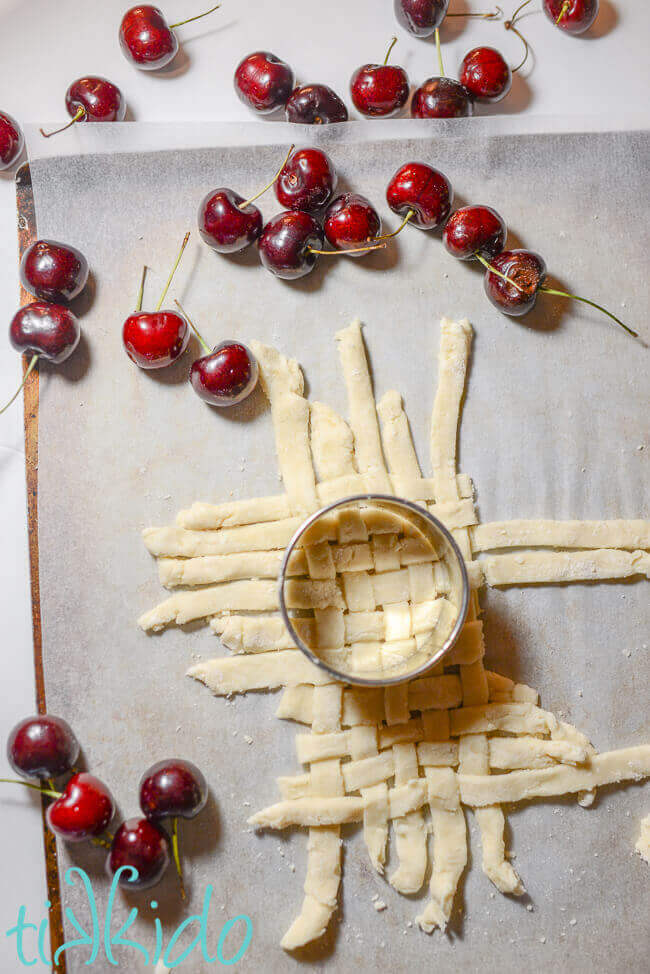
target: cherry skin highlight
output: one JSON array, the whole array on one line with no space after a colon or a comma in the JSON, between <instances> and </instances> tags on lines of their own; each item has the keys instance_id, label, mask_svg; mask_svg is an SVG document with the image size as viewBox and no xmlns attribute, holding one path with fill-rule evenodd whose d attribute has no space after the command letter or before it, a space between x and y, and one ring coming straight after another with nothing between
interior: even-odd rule
<instances>
[{"instance_id":1,"label":"cherry skin highlight","mask_svg":"<svg viewBox=\"0 0 650 974\"><path fill-rule=\"evenodd\" d=\"M229 407L237 404L249 396L257 384L259 372L257 362L251 351L241 342L225 341L216 346L211 352L193 362L190 371L190 383L196 394L202 399L212 405L220 407ZM207 795L203 775L192 765L197 774L195 778L198 790ZM188 778L188 771L179 773L174 776ZM143 803L143 811L148 814ZM171 814L184 814L180 812Z\"/></svg>"},{"instance_id":2,"label":"cherry skin highlight","mask_svg":"<svg viewBox=\"0 0 650 974\"><path fill-rule=\"evenodd\" d=\"M61 302L71 301L80 294L87 282L89 271L88 262L82 253L75 248L52 240L37 240L24 252L20 265L20 281L25 290L44 301Z\"/></svg>"},{"instance_id":3,"label":"cherry skin highlight","mask_svg":"<svg viewBox=\"0 0 650 974\"><path fill-rule=\"evenodd\" d=\"M490 261L491 267L511 280L505 280L490 269L485 270L484 289L491 303L506 314L512 316L522 316L534 307L538 293L544 282L546 275L546 264L540 255L530 251L521 249L510 251L504 251Z\"/></svg>"},{"instance_id":4,"label":"cherry skin highlight","mask_svg":"<svg viewBox=\"0 0 650 974\"><path fill-rule=\"evenodd\" d=\"M331 202L326 211L324 221L324 230L326 238L333 247L343 251L349 248L360 248L378 236L381 230L381 221L376 210L365 197L354 193L344 193ZM362 257L363 253L351 253L350 257Z\"/></svg>"},{"instance_id":5,"label":"cherry skin highlight","mask_svg":"<svg viewBox=\"0 0 650 974\"><path fill-rule=\"evenodd\" d=\"M105 830L114 814L114 803L108 788L96 777L85 772L81 772L72 776L66 785L60 797L49 806L46 813L47 824L54 833L68 841L75 842L101 835Z\"/></svg>"},{"instance_id":6,"label":"cherry skin highlight","mask_svg":"<svg viewBox=\"0 0 650 974\"><path fill-rule=\"evenodd\" d=\"M459 74L460 82L475 100L492 104L504 98L510 90L512 82L512 70L498 50L490 47L477 47L468 52L461 64Z\"/></svg>"},{"instance_id":7,"label":"cherry skin highlight","mask_svg":"<svg viewBox=\"0 0 650 974\"><path fill-rule=\"evenodd\" d=\"M448 252L457 259L466 260L479 255L489 260L497 256L504 248L506 237L506 227L504 221L495 210L487 206L471 205L455 211L447 222L443 232L443 243Z\"/></svg>"},{"instance_id":8,"label":"cherry skin highlight","mask_svg":"<svg viewBox=\"0 0 650 974\"><path fill-rule=\"evenodd\" d=\"M45 780L55 778L71 770L78 758L80 747L76 736L66 721L53 715L37 715L23 719L11 730L7 743L7 755L9 763L14 772L24 777Z\"/></svg>"},{"instance_id":9,"label":"cherry skin highlight","mask_svg":"<svg viewBox=\"0 0 650 974\"><path fill-rule=\"evenodd\" d=\"M429 36L440 26L446 15L450 0L394 0L394 11L400 25L417 37L424 37Z\"/></svg>"},{"instance_id":10,"label":"cherry skin highlight","mask_svg":"<svg viewBox=\"0 0 650 974\"><path fill-rule=\"evenodd\" d=\"M295 151L290 157L282 169L275 184L275 192L280 205L286 209L311 212L325 205L331 200L337 180L336 170L327 155L319 149L311 148L303 148Z\"/></svg>"},{"instance_id":11,"label":"cherry skin highlight","mask_svg":"<svg viewBox=\"0 0 650 974\"><path fill-rule=\"evenodd\" d=\"M165 832L156 824L145 818L133 818L125 821L117 831L111 845L111 850L107 858L106 867L109 876L114 876L121 867L132 867L138 871L137 879L131 880L131 874L128 869L119 878L119 885L126 890L140 890L152 887L160 881L169 864L170 859L168 838Z\"/></svg>"},{"instance_id":12,"label":"cherry skin highlight","mask_svg":"<svg viewBox=\"0 0 650 974\"><path fill-rule=\"evenodd\" d=\"M179 47L177 38L168 25L160 8L150 5L140 5L132 8L125 13L119 29L119 41L121 49L127 60L140 70L156 70L169 64L177 54Z\"/></svg>"},{"instance_id":13,"label":"cherry skin highlight","mask_svg":"<svg viewBox=\"0 0 650 974\"><path fill-rule=\"evenodd\" d=\"M24 146L24 139L22 131L19 125L11 116L4 112L0 112L0 171L5 170L12 167L20 157Z\"/></svg>"},{"instance_id":14,"label":"cherry skin highlight","mask_svg":"<svg viewBox=\"0 0 650 974\"><path fill-rule=\"evenodd\" d=\"M426 80L414 93L411 103L411 117L416 118L443 118L468 117L473 115L473 102L470 94L463 85L453 79L445 77L433 77Z\"/></svg>"},{"instance_id":15,"label":"cherry skin highlight","mask_svg":"<svg viewBox=\"0 0 650 974\"><path fill-rule=\"evenodd\" d=\"M347 108L339 96L329 86L321 84L314 84L298 87L293 91L285 105L285 115L288 122L307 124L329 124L348 120Z\"/></svg>"},{"instance_id":16,"label":"cherry skin highlight","mask_svg":"<svg viewBox=\"0 0 650 974\"><path fill-rule=\"evenodd\" d=\"M234 77L234 84L236 92L241 101L260 114L267 114L285 105L294 87L294 74L291 68L272 53L261 51L250 54L242 60L236 69Z\"/></svg>"},{"instance_id":17,"label":"cherry skin highlight","mask_svg":"<svg viewBox=\"0 0 650 974\"><path fill-rule=\"evenodd\" d=\"M140 806L145 816L153 822L166 817L194 818L204 807L207 801L208 793L207 783L203 774L193 763L182 759L171 759L158 762L148 769L143 776L139 787Z\"/></svg>"},{"instance_id":18,"label":"cherry skin highlight","mask_svg":"<svg viewBox=\"0 0 650 974\"><path fill-rule=\"evenodd\" d=\"M423 163L410 162L399 168L389 182L386 194L387 202L392 211L405 217L413 210L413 215L409 222L422 229L431 230L443 225L450 213L453 194L450 182L442 173Z\"/></svg>"},{"instance_id":19,"label":"cherry skin highlight","mask_svg":"<svg viewBox=\"0 0 650 974\"><path fill-rule=\"evenodd\" d=\"M390 64L378 64L370 63L362 66L355 71L350 82L350 93L354 105L361 114L370 118L387 118L398 114L407 102L409 94L409 79L403 68Z\"/></svg>"},{"instance_id":20,"label":"cherry skin highlight","mask_svg":"<svg viewBox=\"0 0 650 974\"><path fill-rule=\"evenodd\" d=\"M46 302L34 302L19 310L11 321L9 333L11 346L19 352L42 357L55 364L60 364L72 355L80 340L81 330L77 319L67 307Z\"/></svg>"},{"instance_id":21,"label":"cherry skin highlight","mask_svg":"<svg viewBox=\"0 0 650 974\"><path fill-rule=\"evenodd\" d=\"M543 10L547 17L560 29L570 34L577 35L585 32L592 26L599 12L599 0L543 0Z\"/></svg>"},{"instance_id":22,"label":"cherry skin highlight","mask_svg":"<svg viewBox=\"0 0 650 974\"><path fill-rule=\"evenodd\" d=\"M219 188L207 194L200 204L198 214L198 225L200 236L206 244L219 253L232 253L240 251L258 239L263 227L262 213L255 205L249 204L242 209L240 205L245 202L244 198L228 188Z\"/></svg>"},{"instance_id":23,"label":"cherry skin highlight","mask_svg":"<svg viewBox=\"0 0 650 974\"><path fill-rule=\"evenodd\" d=\"M189 343L190 331L186 321L180 314L171 310L162 310L157 312L137 312L129 316L124 322L122 335L124 347L130 359L141 368L145 370L157 369L169 366L181 356Z\"/></svg>"},{"instance_id":24,"label":"cherry skin highlight","mask_svg":"<svg viewBox=\"0 0 650 974\"><path fill-rule=\"evenodd\" d=\"M318 255L312 252L311 248L322 249L324 241L323 231L311 215L302 211L286 211L279 214L266 224L258 241L260 260L264 267L278 277L290 280L304 276L313 269Z\"/></svg>"}]
</instances>

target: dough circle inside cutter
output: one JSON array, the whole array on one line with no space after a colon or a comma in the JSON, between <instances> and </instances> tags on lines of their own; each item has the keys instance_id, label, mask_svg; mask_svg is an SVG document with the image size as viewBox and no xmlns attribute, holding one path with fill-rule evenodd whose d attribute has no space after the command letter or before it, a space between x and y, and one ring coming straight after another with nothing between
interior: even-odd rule
<instances>
[{"instance_id":1,"label":"dough circle inside cutter","mask_svg":"<svg viewBox=\"0 0 650 974\"><path fill-rule=\"evenodd\" d=\"M285 550L279 581L280 610L290 635L311 661L342 681L366 685L383 685L404 682L435 667L451 649L465 620L470 594L464 561L449 531L430 513L414 503L387 495L367 494L344 498L316 512L301 525Z\"/></svg>"}]
</instances>

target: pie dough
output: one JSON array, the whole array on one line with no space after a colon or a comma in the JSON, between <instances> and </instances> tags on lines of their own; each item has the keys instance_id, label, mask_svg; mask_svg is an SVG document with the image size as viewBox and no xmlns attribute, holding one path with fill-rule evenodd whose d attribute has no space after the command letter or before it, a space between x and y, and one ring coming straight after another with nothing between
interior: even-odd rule
<instances>
[{"instance_id":1,"label":"pie dough","mask_svg":"<svg viewBox=\"0 0 650 974\"><path fill-rule=\"evenodd\" d=\"M639 836L635 845L635 850L646 863L650 864L650 814L641 820Z\"/></svg>"},{"instance_id":2,"label":"pie dough","mask_svg":"<svg viewBox=\"0 0 650 974\"><path fill-rule=\"evenodd\" d=\"M309 828L307 869L302 907L281 942L291 951L323 935L335 911L341 874L341 826L360 821L371 866L383 874L389 837L393 832L396 863L387 880L403 894L420 891L427 871L427 833L433 833L433 855L428 896L416 920L427 933L447 925L467 859L466 807L472 809L481 837L483 871L500 892L519 895L525 887L506 856L504 804L571 794L587 806L600 786L650 776L650 745L597 754L583 733L538 706L537 692L484 668L485 647L476 589L481 585L520 585L649 576L650 521L519 521L478 524L470 478L457 472L457 441L472 335L469 323L443 320L431 430L431 477L422 476L399 393L389 390L376 406L359 321L336 335L349 401L350 425L328 405L306 401L299 364L265 346L255 344L262 384L270 402L284 492L274 496L223 503L198 503L178 515L176 526L146 529L143 540L158 562L161 582L174 593L139 621L147 629L203 618L231 654L192 665L188 673L218 695L282 687L277 716L303 725L295 744L302 773L278 779L279 801L251 817L252 824L269 828ZM335 682L294 648L277 611L276 577L282 552L307 513L344 496L371 491L393 494L424 504L451 529L464 557L473 589L468 618L450 655L427 676L386 688L348 687ZM358 517L322 526L291 562L294 602L315 604L313 618L300 620L306 639L318 641L323 653L340 654L341 638L357 652L359 666L377 659L385 643L393 654L405 653L452 597L442 563L427 561L411 537L390 542L390 526ZM378 565L391 576L395 601L388 601L366 574ZM423 596L432 572L438 596L413 603L413 593ZM644 820L638 852L648 854L649 818Z\"/></svg>"}]
</instances>

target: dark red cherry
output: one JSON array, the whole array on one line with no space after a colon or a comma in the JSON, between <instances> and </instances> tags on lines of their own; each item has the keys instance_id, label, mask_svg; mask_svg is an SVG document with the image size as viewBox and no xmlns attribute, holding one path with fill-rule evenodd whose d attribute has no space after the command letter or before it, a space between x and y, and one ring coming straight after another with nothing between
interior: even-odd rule
<instances>
[{"instance_id":1,"label":"dark red cherry","mask_svg":"<svg viewBox=\"0 0 650 974\"><path fill-rule=\"evenodd\" d=\"M285 105L294 87L294 73L288 65L270 52L259 51L249 55L241 61L235 71L234 84L236 92L241 101L260 114L267 114Z\"/></svg>"},{"instance_id":2,"label":"dark red cherry","mask_svg":"<svg viewBox=\"0 0 650 974\"><path fill-rule=\"evenodd\" d=\"M155 70L163 67L172 61L178 51L179 46L178 41L160 9L151 5L138 5L128 10L122 19L119 31L119 41L122 52L130 63L143 70Z\"/></svg>"},{"instance_id":3,"label":"dark red cherry","mask_svg":"<svg viewBox=\"0 0 650 974\"><path fill-rule=\"evenodd\" d=\"M226 340L211 349L206 345L206 355L194 361L190 370L190 382L196 394L202 399L212 405L220 407L229 407L242 401L250 395L258 382L258 364L252 353L243 343ZM174 776L175 781L183 776L179 773ZM148 813L143 803L143 812ZM183 814L180 812L168 814Z\"/></svg>"},{"instance_id":4,"label":"dark red cherry","mask_svg":"<svg viewBox=\"0 0 650 974\"><path fill-rule=\"evenodd\" d=\"M409 162L398 169L389 182L386 194L386 199L392 211L406 217L411 210L413 214L410 220L412 224L426 230L434 229L444 224L450 212L453 193L448 179L439 171L423 163Z\"/></svg>"},{"instance_id":5,"label":"dark red cherry","mask_svg":"<svg viewBox=\"0 0 650 974\"><path fill-rule=\"evenodd\" d=\"M80 748L76 736L66 721L53 715L38 715L23 719L11 730L7 743L7 755L9 763L15 772L22 776L45 780L55 778L71 770L77 760Z\"/></svg>"},{"instance_id":6,"label":"dark red cherry","mask_svg":"<svg viewBox=\"0 0 650 974\"><path fill-rule=\"evenodd\" d=\"M397 38L393 38L383 64L370 63L363 65L354 72L350 81L350 92L353 103L359 112L367 117L388 117L396 115L408 101L409 89L408 77L403 68L386 63Z\"/></svg>"},{"instance_id":7,"label":"dark red cherry","mask_svg":"<svg viewBox=\"0 0 650 974\"><path fill-rule=\"evenodd\" d=\"M117 831L111 845L111 850L107 858L106 868L109 876L114 876L121 867L128 867L137 870L137 878L131 879L132 873L130 869L121 874L118 883L124 889L145 889L153 886L159 882L167 868L170 860L168 839L166 834L159 826L145 818L134 818L124 822Z\"/></svg>"},{"instance_id":8,"label":"dark red cherry","mask_svg":"<svg viewBox=\"0 0 650 974\"><path fill-rule=\"evenodd\" d=\"M80 119L86 121L104 122L123 121L126 114L126 103L121 91L116 85L102 77L86 76L75 81L69 86L65 98L66 108L71 118L82 112Z\"/></svg>"},{"instance_id":9,"label":"dark red cherry","mask_svg":"<svg viewBox=\"0 0 650 974\"><path fill-rule=\"evenodd\" d=\"M286 279L294 279L304 276L313 269L318 255L312 251L322 249L324 241L323 231L311 215L304 211L284 211L266 223L258 242L261 264L277 276Z\"/></svg>"},{"instance_id":10,"label":"dark red cherry","mask_svg":"<svg viewBox=\"0 0 650 974\"><path fill-rule=\"evenodd\" d=\"M242 208L242 204L246 202L242 196L227 188L219 188L207 194L200 204L198 214L198 226L200 235L206 244L220 253L233 253L243 249L255 241L261 233L263 224L262 214L258 208L250 203Z\"/></svg>"},{"instance_id":11,"label":"dark red cherry","mask_svg":"<svg viewBox=\"0 0 650 974\"><path fill-rule=\"evenodd\" d=\"M411 103L410 113L413 118L443 118L468 117L473 115L473 105L471 96L461 83L447 77L433 77L426 80L414 93Z\"/></svg>"},{"instance_id":12,"label":"dark red cherry","mask_svg":"<svg viewBox=\"0 0 650 974\"><path fill-rule=\"evenodd\" d=\"M141 809L148 819L155 821L168 817L194 818L204 807L207 801L208 793L207 783L203 774L193 763L182 759L171 759L158 762L148 769L141 780L139 792ZM231 349L239 348L245 352L244 347L229 343Z\"/></svg>"},{"instance_id":13,"label":"dark red cherry","mask_svg":"<svg viewBox=\"0 0 650 974\"><path fill-rule=\"evenodd\" d=\"M60 796L47 809L46 817L48 825L54 833L68 841L74 842L101 835L108 825L114 813L113 799L107 787L96 777L85 772L80 772L71 777Z\"/></svg>"},{"instance_id":14,"label":"dark red cherry","mask_svg":"<svg viewBox=\"0 0 650 974\"><path fill-rule=\"evenodd\" d=\"M599 13L599 0L543 0L543 8L546 15L556 26L566 32L574 35L583 33L591 27Z\"/></svg>"},{"instance_id":15,"label":"dark red cherry","mask_svg":"<svg viewBox=\"0 0 650 974\"><path fill-rule=\"evenodd\" d=\"M484 281L485 292L493 305L510 316L522 316L533 308L539 291L543 284L546 276L546 266L544 260L537 253L520 249L511 251L503 251L490 261L491 269L486 270Z\"/></svg>"},{"instance_id":16,"label":"dark red cherry","mask_svg":"<svg viewBox=\"0 0 650 974\"><path fill-rule=\"evenodd\" d=\"M394 0L394 8L398 23L417 37L425 37L431 35L444 19L449 5L449 0Z\"/></svg>"},{"instance_id":17,"label":"dark red cherry","mask_svg":"<svg viewBox=\"0 0 650 974\"><path fill-rule=\"evenodd\" d=\"M24 252L20 266L20 278L22 286L29 292L44 301L63 302L72 300L82 291L87 281L89 272L88 262L81 252L75 248L52 240L38 240Z\"/></svg>"},{"instance_id":18,"label":"dark red cherry","mask_svg":"<svg viewBox=\"0 0 650 974\"><path fill-rule=\"evenodd\" d=\"M156 312L137 312L127 317L124 323L122 336L125 349L130 359L141 368L145 370L159 369L168 366L179 358L185 350L189 341L190 333L187 323L181 315L171 310L163 310Z\"/></svg>"},{"instance_id":19,"label":"dark red cherry","mask_svg":"<svg viewBox=\"0 0 650 974\"><path fill-rule=\"evenodd\" d=\"M19 125L11 116L4 112L0 112L0 170L4 170L13 166L19 158L22 152L24 144L24 139L22 131Z\"/></svg>"},{"instance_id":20,"label":"dark red cherry","mask_svg":"<svg viewBox=\"0 0 650 974\"><path fill-rule=\"evenodd\" d=\"M328 207L324 219L324 227L325 235L332 246L343 251L349 248L360 248L378 236L381 230L381 221L376 210L364 196L352 193L347 193L337 197ZM363 253L354 253L350 256L361 257Z\"/></svg>"},{"instance_id":21,"label":"dark red cherry","mask_svg":"<svg viewBox=\"0 0 650 974\"><path fill-rule=\"evenodd\" d=\"M447 222L443 232L443 242L448 252L453 256L462 260L466 260L478 255L490 260L502 251L506 241L506 227L504 221L495 210L486 206L472 205L461 208L453 213Z\"/></svg>"},{"instance_id":22,"label":"dark red cherry","mask_svg":"<svg viewBox=\"0 0 650 974\"><path fill-rule=\"evenodd\" d=\"M9 332L10 342L15 350L38 357L42 357L55 364L60 364L72 355L80 340L81 330L77 319L67 307L45 302L33 302L19 310L12 319Z\"/></svg>"},{"instance_id":23,"label":"dark red cherry","mask_svg":"<svg viewBox=\"0 0 650 974\"><path fill-rule=\"evenodd\" d=\"M321 84L311 84L295 88L285 105L285 114L288 122L306 124L326 124L347 121L348 115L347 108L341 99L329 86Z\"/></svg>"},{"instance_id":24,"label":"dark red cherry","mask_svg":"<svg viewBox=\"0 0 650 974\"><path fill-rule=\"evenodd\" d=\"M303 148L295 151L284 165L275 184L276 196L281 205L287 209L311 212L325 205L331 200L337 180L337 176L334 166L326 154L318 148Z\"/></svg>"},{"instance_id":25,"label":"dark red cherry","mask_svg":"<svg viewBox=\"0 0 650 974\"><path fill-rule=\"evenodd\" d=\"M494 103L500 101L510 90L512 82L512 70L498 50L490 47L477 47L468 52L461 64L459 74L459 79L461 83L474 99L484 102Z\"/></svg>"}]
</instances>

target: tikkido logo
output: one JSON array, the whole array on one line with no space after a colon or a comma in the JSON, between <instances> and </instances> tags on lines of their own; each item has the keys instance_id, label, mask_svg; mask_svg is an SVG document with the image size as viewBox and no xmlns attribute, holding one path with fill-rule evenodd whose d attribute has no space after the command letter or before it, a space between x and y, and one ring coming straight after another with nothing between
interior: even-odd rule
<instances>
[{"instance_id":1,"label":"tikkido logo","mask_svg":"<svg viewBox=\"0 0 650 974\"><path fill-rule=\"evenodd\" d=\"M214 886L207 884L201 913L188 916L178 926L165 946L161 921L156 915L153 920L155 944L152 950L136 940L124 936L138 917L139 909L133 907L118 931L113 934L113 909L120 877L124 874L129 882L134 882L138 875L137 870L131 866L123 866L115 873L111 885L104 915L101 925L94 892L88 874L81 867L70 867L65 873L63 881L72 888L79 882L85 892L89 909L88 930L83 927L71 907L64 907L66 920L79 936L64 943L56 950L53 960L56 968L63 953L90 948L90 954L84 962L85 966L93 965L101 953L112 966L132 970L132 951L139 953L144 960L144 967L154 967L157 974L178 968L198 948L206 964L234 965L244 957L251 943L253 930L251 919L245 914L239 914L225 923L220 931L214 956L210 954L208 947L208 915ZM51 961L46 957L47 917L38 925L28 921L26 906L19 907L16 925L6 931L6 937L15 937L17 957L21 965L32 968L39 961L50 969ZM192 940L175 956L180 947L180 941L193 933L193 927L199 927ZM158 903L153 899L150 904L153 910L157 909ZM113 948L122 948L117 959Z\"/></svg>"}]
</instances>

